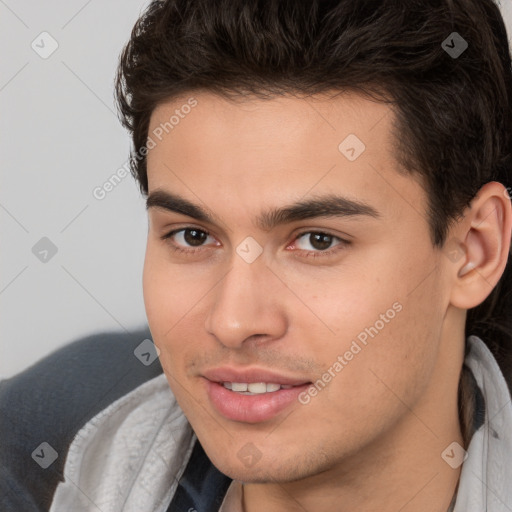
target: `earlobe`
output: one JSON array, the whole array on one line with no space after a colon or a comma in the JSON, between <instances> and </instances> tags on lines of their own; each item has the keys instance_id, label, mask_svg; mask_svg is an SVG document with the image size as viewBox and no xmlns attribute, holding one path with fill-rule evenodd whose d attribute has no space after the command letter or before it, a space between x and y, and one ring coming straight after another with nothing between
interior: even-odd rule
<instances>
[{"instance_id":1,"label":"earlobe","mask_svg":"<svg viewBox=\"0 0 512 512\"><path fill-rule=\"evenodd\" d=\"M464 217L456 226L457 238L462 241L461 245L464 249L465 257L456 262L453 269L455 282L452 288L451 301L452 305L462 309L470 309L482 303L498 282L502 275L507 262L511 239L512 221L512 209L510 200L504 192L505 187L499 183L491 182L483 186L466 211Z\"/></svg>"}]
</instances>

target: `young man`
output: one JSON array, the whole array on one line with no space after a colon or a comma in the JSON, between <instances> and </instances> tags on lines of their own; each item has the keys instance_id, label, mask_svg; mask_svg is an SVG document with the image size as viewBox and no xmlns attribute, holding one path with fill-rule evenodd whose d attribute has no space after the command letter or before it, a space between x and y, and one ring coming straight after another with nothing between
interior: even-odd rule
<instances>
[{"instance_id":1,"label":"young man","mask_svg":"<svg viewBox=\"0 0 512 512\"><path fill-rule=\"evenodd\" d=\"M132 170L147 200L149 225L144 277L144 296L153 348L142 332L131 339L96 337L72 345L0 387L2 404L11 404L23 393L32 397L6 416L2 465L4 510L40 510L281 512L286 511L472 512L512 510L512 410L510 393L512 350L510 250L512 215L509 193L512 162L512 71L505 28L497 6L490 0L407 2L349 0L330 2L176 0L152 3L137 24L122 55L116 85L121 117L133 137ZM49 418L36 411L40 394L57 393ZM58 364L65 375L44 380L45 370Z\"/></svg>"}]
</instances>

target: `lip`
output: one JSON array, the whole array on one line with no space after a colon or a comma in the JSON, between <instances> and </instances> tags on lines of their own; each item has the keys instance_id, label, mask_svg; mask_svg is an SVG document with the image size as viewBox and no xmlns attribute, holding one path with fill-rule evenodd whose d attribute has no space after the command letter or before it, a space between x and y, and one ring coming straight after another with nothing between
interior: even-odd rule
<instances>
[{"instance_id":1,"label":"lip","mask_svg":"<svg viewBox=\"0 0 512 512\"><path fill-rule=\"evenodd\" d=\"M253 383L259 382L274 383L282 385L298 386L310 382L309 380L284 376L268 370L255 368L240 370L227 367L213 369L202 372L202 376L213 382L222 382Z\"/></svg>"},{"instance_id":2,"label":"lip","mask_svg":"<svg viewBox=\"0 0 512 512\"><path fill-rule=\"evenodd\" d=\"M306 380L283 376L266 370L257 369L237 370L229 368L220 368L203 372L203 379L207 394L211 404L218 413L227 419L245 423L260 423L270 420L289 407L298 403L298 396L310 386L311 382ZM262 382L293 386L289 388L263 394L245 395L228 390L223 386L222 382L234 382L249 383Z\"/></svg>"}]
</instances>

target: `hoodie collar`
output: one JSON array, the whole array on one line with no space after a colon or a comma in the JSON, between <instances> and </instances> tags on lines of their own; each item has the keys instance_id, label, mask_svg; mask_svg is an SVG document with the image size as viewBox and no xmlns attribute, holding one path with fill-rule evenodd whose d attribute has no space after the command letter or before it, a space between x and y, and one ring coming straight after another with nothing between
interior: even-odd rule
<instances>
[{"instance_id":1,"label":"hoodie collar","mask_svg":"<svg viewBox=\"0 0 512 512\"><path fill-rule=\"evenodd\" d=\"M466 457L461 470L456 501L452 512L512 512L512 464L512 411L511 396L505 379L496 360L484 342L478 336L468 336L468 352L465 359L465 365L471 370L477 387L475 394L474 431L467 449Z\"/></svg>"}]
</instances>

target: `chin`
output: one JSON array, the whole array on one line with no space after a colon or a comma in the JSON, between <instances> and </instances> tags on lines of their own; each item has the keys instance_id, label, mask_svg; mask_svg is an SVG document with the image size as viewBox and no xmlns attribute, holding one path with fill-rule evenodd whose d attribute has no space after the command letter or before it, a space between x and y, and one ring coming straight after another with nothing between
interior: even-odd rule
<instances>
[{"instance_id":1,"label":"chin","mask_svg":"<svg viewBox=\"0 0 512 512\"><path fill-rule=\"evenodd\" d=\"M281 468L277 469L259 468L243 468L239 466L234 466L231 465L224 468L222 467L217 467L221 472L234 480L241 481L245 483L257 484L278 483L285 483L300 480L307 476L298 471L297 468Z\"/></svg>"},{"instance_id":2,"label":"chin","mask_svg":"<svg viewBox=\"0 0 512 512\"><path fill-rule=\"evenodd\" d=\"M317 455L312 457L307 454L296 454L287 460L277 459L274 457L263 457L250 465L245 466L243 460L239 460L237 456L228 458L224 457L212 457L208 452L208 455L213 464L224 474L235 480L241 481L245 483L285 483L297 481L326 471L332 467L332 463Z\"/></svg>"}]
</instances>

